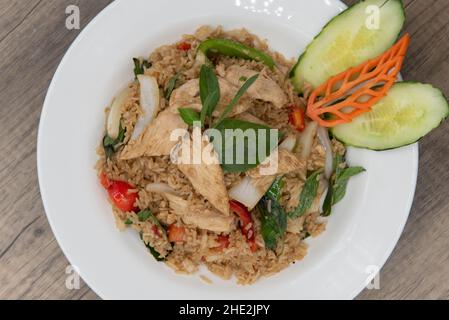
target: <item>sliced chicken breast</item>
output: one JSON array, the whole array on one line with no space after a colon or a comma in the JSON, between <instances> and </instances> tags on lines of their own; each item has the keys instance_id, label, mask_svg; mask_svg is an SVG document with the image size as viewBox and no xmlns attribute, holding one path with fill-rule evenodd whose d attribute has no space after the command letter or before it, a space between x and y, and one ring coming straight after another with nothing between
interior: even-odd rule
<instances>
[{"instance_id":1,"label":"sliced chicken breast","mask_svg":"<svg viewBox=\"0 0 449 320\"><path fill-rule=\"evenodd\" d=\"M247 93L251 98L265 101L270 102L277 108L281 108L286 105L288 101L287 97L283 91L277 83L262 72L252 86L248 89ZM247 79L257 74L257 72L240 66L230 66L226 71L225 79L235 86L240 87L243 83L242 79Z\"/></svg>"},{"instance_id":2,"label":"sliced chicken breast","mask_svg":"<svg viewBox=\"0 0 449 320\"><path fill-rule=\"evenodd\" d=\"M239 120L250 122L262 125L268 126L268 124L264 122L264 121L260 119L248 112L244 112L236 116L235 118Z\"/></svg>"},{"instance_id":3,"label":"sliced chicken breast","mask_svg":"<svg viewBox=\"0 0 449 320\"><path fill-rule=\"evenodd\" d=\"M282 148L278 148L277 153L273 152L260 166L249 171L248 171L247 175L253 178L257 178L269 175L282 175L301 170L306 170L306 161L301 160L293 153L287 150ZM275 170L273 171L269 170L270 164ZM277 162L277 168L276 165L276 160Z\"/></svg>"},{"instance_id":4,"label":"sliced chicken breast","mask_svg":"<svg viewBox=\"0 0 449 320\"><path fill-rule=\"evenodd\" d=\"M182 219L184 223L193 225L201 229L208 230L213 232L222 233L230 233L234 228L234 217L230 216L224 216L220 213L212 211L202 211L200 212L190 212L182 216Z\"/></svg>"},{"instance_id":5,"label":"sliced chicken breast","mask_svg":"<svg viewBox=\"0 0 449 320\"><path fill-rule=\"evenodd\" d=\"M215 157L210 161L206 162L204 158L200 158L199 164L194 164L194 161L189 161L192 163L179 163L178 167L183 174L189 179L194 189L211 203L214 207L225 215L229 215L229 199L224 179L224 175L221 167L219 163L217 154L213 150L213 146L207 141L203 141L202 146L194 143L190 143L191 155L200 154L206 149L212 151L211 157Z\"/></svg>"},{"instance_id":6,"label":"sliced chicken breast","mask_svg":"<svg viewBox=\"0 0 449 320\"><path fill-rule=\"evenodd\" d=\"M169 104L169 108L173 111L182 108L191 108L195 110L200 111L202 107L199 91L199 79L191 79L172 93ZM232 101L239 88L233 85L219 76L218 80L220 88L220 100L216 109L213 115L215 117L219 117L228 104ZM231 111L229 114L231 117L246 111L251 107L251 101L247 95L244 95L237 104Z\"/></svg>"},{"instance_id":7,"label":"sliced chicken breast","mask_svg":"<svg viewBox=\"0 0 449 320\"><path fill-rule=\"evenodd\" d=\"M221 213L193 204L174 194L167 192L160 193L169 200L169 205L175 214L181 216L182 221L186 224L193 225L201 229L217 232L230 233L234 228L234 216L225 216Z\"/></svg>"},{"instance_id":8,"label":"sliced chicken breast","mask_svg":"<svg viewBox=\"0 0 449 320\"><path fill-rule=\"evenodd\" d=\"M173 112L167 109L161 112L147 127L142 135L136 140L130 141L127 146L123 149L119 157L123 160L128 160L143 156L162 156L169 155L172 149L179 141L171 141L170 138L172 131L176 129L187 129L188 127L180 117L179 114Z\"/></svg>"}]
</instances>

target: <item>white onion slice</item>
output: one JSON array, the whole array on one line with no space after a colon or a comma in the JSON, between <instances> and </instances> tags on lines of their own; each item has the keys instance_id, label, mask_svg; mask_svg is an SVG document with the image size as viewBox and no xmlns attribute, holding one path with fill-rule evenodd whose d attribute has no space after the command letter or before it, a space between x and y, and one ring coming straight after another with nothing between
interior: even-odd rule
<instances>
[{"instance_id":1,"label":"white onion slice","mask_svg":"<svg viewBox=\"0 0 449 320\"><path fill-rule=\"evenodd\" d=\"M249 210L253 209L257 204L264 194L259 191L251 182L251 177L246 176L236 185L229 191L230 198L235 200L241 203L246 206Z\"/></svg>"},{"instance_id":2,"label":"white onion slice","mask_svg":"<svg viewBox=\"0 0 449 320\"><path fill-rule=\"evenodd\" d=\"M305 129L299 136L299 144L302 148L301 149L300 157L303 161L304 160L308 159L312 150L313 143L316 133L318 125L316 122L311 122L309 123L308 123Z\"/></svg>"},{"instance_id":3,"label":"white onion slice","mask_svg":"<svg viewBox=\"0 0 449 320\"><path fill-rule=\"evenodd\" d=\"M129 97L131 93L131 88L127 87L118 94L114 99L111 105L107 121L107 133L109 137L113 139L117 139L119 135L120 128L120 124L122 113L122 107Z\"/></svg>"},{"instance_id":4,"label":"white onion slice","mask_svg":"<svg viewBox=\"0 0 449 320\"><path fill-rule=\"evenodd\" d=\"M167 184L165 183L151 183L146 186L146 190L152 192L163 194L169 194L178 196L179 194L172 188Z\"/></svg>"},{"instance_id":5,"label":"white onion slice","mask_svg":"<svg viewBox=\"0 0 449 320\"><path fill-rule=\"evenodd\" d=\"M323 211L324 202L326 198L329 191L329 181L326 179L321 179L320 182L320 187L322 190L321 194L319 207L320 209L320 213L324 212Z\"/></svg>"},{"instance_id":6,"label":"white onion slice","mask_svg":"<svg viewBox=\"0 0 449 320\"><path fill-rule=\"evenodd\" d=\"M279 148L285 149L291 152L293 151L296 146L297 142L297 141L296 137L293 135L289 135L279 146Z\"/></svg>"},{"instance_id":7,"label":"white onion slice","mask_svg":"<svg viewBox=\"0 0 449 320\"><path fill-rule=\"evenodd\" d=\"M323 127L319 127L317 131L318 132L318 136L325 150L326 155L324 172L325 178L328 179L332 176L333 170L333 157L332 146L327 129Z\"/></svg>"},{"instance_id":8,"label":"white onion slice","mask_svg":"<svg viewBox=\"0 0 449 320\"><path fill-rule=\"evenodd\" d=\"M230 198L235 200L241 203L246 206L249 210L253 209L264 195L264 193L260 192L252 183L251 177L246 176L236 185L229 191ZM295 136L288 136L278 147L284 149L291 151L295 148L297 140Z\"/></svg>"},{"instance_id":9,"label":"white onion slice","mask_svg":"<svg viewBox=\"0 0 449 320\"><path fill-rule=\"evenodd\" d=\"M146 75L138 75L138 79L140 86L140 105L143 111L144 115L138 119L134 128L131 139L134 140L138 138L143 132L147 126L154 118L159 108L160 100L160 94L159 87L157 81L154 77Z\"/></svg>"},{"instance_id":10,"label":"white onion slice","mask_svg":"<svg viewBox=\"0 0 449 320\"><path fill-rule=\"evenodd\" d=\"M207 56L202 52L200 51L198 51L195 58L195 66L199 66L199 67L203 65L203 64L207 64L208 60Z\"/></svg>"}]
</instances>

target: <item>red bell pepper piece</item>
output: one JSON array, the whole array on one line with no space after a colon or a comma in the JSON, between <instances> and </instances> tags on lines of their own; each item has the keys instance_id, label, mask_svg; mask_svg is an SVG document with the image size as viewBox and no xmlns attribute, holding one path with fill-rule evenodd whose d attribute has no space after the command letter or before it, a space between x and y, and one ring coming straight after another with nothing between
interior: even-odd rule
<instances>
[{"instance_id":1,"label":"red bell pepper piece","mask_svg":"<svg viewBox=\"0 0 449 320\"><path fill-rule=\"evenodd\" d=\"M304 131L305 127L305 115L304 111L300 108L296 106L292 106L292 110L290 114L289 115L289 121L292 126L298 131L300 132Z\"/></svg>"},{"instance_id":2,"label":"red bell pepper piece","mask_svg":"<svg viewBox=\"0 0 449 320\"><path fill-rule=\"evenodd\" d=\"M191 49L191 44L186 42L182 42L177 45L177 49L183 51L187 51Z\"/></svg>"},{"instance_id":3,"label":"red bell pepper piece","mask_svg":"<svg viewBox=\"0 0 449 320\"><path fill-rule=\"evenodd\" d=\"M255 241L254 223L250 213L246 207L242 204L236 201L230 201L230 207L233 212L238 216L240 220L241 232L245 237L249 245L252 252L255 252L257 249L257 245Z\"/></svg>"},{"instance_id":4,"label":"red bell pepper piece","mask_svg":"<svg viewBox=\"0 0 449 320\"><path fill-rule=\"evenodd\" d=\"M105 173L100 174L100 181L102 185L107 191L111 200L115 206L124 212L137 212L139 209L134 205L138 198L137 192L131 192L129 191L135 189L135 187L128 183L123 181L115 181L111 180L107 177Z\"/></svg>"}]
</instances>

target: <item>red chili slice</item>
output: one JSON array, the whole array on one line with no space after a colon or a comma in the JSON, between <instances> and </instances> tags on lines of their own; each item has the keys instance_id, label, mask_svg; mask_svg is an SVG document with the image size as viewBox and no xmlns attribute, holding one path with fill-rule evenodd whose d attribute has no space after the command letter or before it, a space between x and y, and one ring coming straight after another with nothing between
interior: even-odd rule
<instances>
[{"instance_id":1,"label":"red chili slice","mask_svg":"<svg viewBox=\"0 0 449 320\"><path fill-rule=\"evenodd\" d=\"M252 252L257 251L257 245L255 241L254 223L250 213L246 207L242 204L236 201L230 201L230 207L233 212L238 216L240 220L241 230L242 233L245 237L249 245Z\"/></svg>"}]
</instances>

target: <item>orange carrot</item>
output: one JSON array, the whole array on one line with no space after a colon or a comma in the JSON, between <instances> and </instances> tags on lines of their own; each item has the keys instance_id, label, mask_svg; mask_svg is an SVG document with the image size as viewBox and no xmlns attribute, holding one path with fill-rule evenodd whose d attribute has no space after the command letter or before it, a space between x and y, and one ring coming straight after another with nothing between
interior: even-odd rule
<instances>
[{"instance_id":1,"label":"orange carrot","mask_svg":"<svg viewBox=\"0 0 449 320\"><path fill-rule=\"evenodd\" d=\"M308 100L307 115L313 120L323 127L332 127L341 124L350 122L356 117L362 114L370 111L372 106L376 104L381 98L385 97L396 80L404 60L410 40L409 34L407 34L387 51L378 57L348 70L333 77L313 91Z\"/></svg>"}]
</instances>

